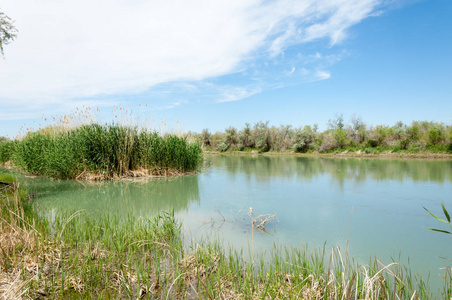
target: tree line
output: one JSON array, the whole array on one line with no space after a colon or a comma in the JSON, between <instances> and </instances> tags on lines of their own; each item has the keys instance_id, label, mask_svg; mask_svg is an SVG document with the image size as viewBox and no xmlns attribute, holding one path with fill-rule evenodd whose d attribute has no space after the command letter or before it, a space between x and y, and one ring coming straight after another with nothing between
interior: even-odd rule
<instances>
[{"instance_id":1,"label":"tree line","mask_svg":"<svg viewBox=\"0 0 452 300\"><path fill-rule=\"evenodd\" d=\"M326 130L320 131L317 124L296 128L290 125L270 126L269 122L260 121L252 125L246 122L245 127L239 130L234 127L230 127L221 132L212 133L206 128L200 133L189 133L191 137L197 140L205 150L220 151L248 151L257 150L261 152L273 151L278 152L286 152L290 151L302 153L333 152L350 150L355 151L362 151L366 153L376 153L385 151L428 152L452 152L452 126L437 122L423 121L413 121L410 125L398 122L392 126L384 125L371 126L362 121L362 119L354 115L347 124L342 115L328 121Z\"/></svg>"}]
</instances>

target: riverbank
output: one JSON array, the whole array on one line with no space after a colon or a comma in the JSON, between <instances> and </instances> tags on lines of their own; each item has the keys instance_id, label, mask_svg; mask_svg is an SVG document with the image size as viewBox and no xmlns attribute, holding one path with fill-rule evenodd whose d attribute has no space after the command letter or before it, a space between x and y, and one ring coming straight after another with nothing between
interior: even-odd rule
<instances>
[{"instance_id":1,"label":"riverbank","mask_svg":"<svg viewBox=\"0 0 452 300\"><path fill-rule=\"evenodd\" d=\"M335 119L329 121L326 130L320 131L317 125L296 128L290 125L270 126L268 122L257 122L253 126L247 123L244 128L240 129L230 127L221 132L210 133L206 128L200 133L190 133L191 137L201 144L204 150L211 150L220 152L239 151L281 152L339 154L345 152L360 152L368 154L395 153L417 153L421 155L425 153L452 154L452 126L441 123L422 121L414 121L409 125L399 122L392 126L384 125L371 126L367 125L359 118L352 116L351 124L347 124L341 115Z\"/></svg>"},{"instance_id":2,"label":"riverbank","mask_svg":"<svg viewBox=\"0 0 452 300\"><path fill-rule=\"evenodd\" d=\"M410 273L409 268L393 263L385 264L373 258L367 265L357 266L346 250L317 248L301 248L277 246L273 247L269 260L251 251L247 253L232 251L213 241L192 241L187 248L181 237L181 226L172 213L161 213L149 218L129 216L120 218L109 215L93 215L84 210L69 214L45 218L39 208L39 199L32 199L20 190L20 184L13 183L0 191L1 210L0 229L0 244L2 251L0 255L0 297L7 299L20 298L47 299L137 298L142 299L330 299L388 299L397 297L401 299L449 299L451 295L451 269L444 271L445 287L436 295L429 290L428 283L418 276ZM252 244L259 231L253 225L250 216L250 226L253 230L249 240Z\"/></svg>"},{"instance_id":3,"label":"riverbank","mask_svg":"<svg viewBox=\"0 0 452 300\"><path fill-rule=\"evenodd\" d=\"M207 150L202 152L205 154L247 155L277 156L311 157L320 157L343 158L371 158L390 159L394 158L405 159L424 159L447 160L452 160L452 154L446 153L422 152L417 153L405 152L393 152L387 151L379 153L366 153L360 150L356 151L350 151L346 150L341 152L327 153L299 153L291 151L280 152L276 151L266 152L259 152L258 150L244 151L234 150L236 151L227 151L223 152L219 151L211 151Z\"/></svg>"}]
</instances>

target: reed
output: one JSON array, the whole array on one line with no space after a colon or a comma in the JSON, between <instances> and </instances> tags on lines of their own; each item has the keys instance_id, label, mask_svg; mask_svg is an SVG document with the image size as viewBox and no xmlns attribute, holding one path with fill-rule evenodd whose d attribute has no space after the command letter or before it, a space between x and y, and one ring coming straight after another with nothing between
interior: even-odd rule
<instances>
[{"instance_id":1,"label":"reed","mask_svg":"<svg viewBox=\"0 0 452 300\"><path fill-rule=\"evenodd\" d=\"M413 276L408 269L394 262L386 265L374 258L367 265L358 265L337 247L329 251L324 248L274 246L269 255L251 253L248 260L242 252L226 248L216 241L193 241L186 247L181 237L181 225L175 218L173 213L160 213L150 218L138 218L131 215L121 218L109 215L95 216L86 211L57 216L53 219L39 218L39 212L29 205L29 196L20 193L18 183L0 191L0 251L0 299L27 298L76 299L109 298L180 299L449 299L451 295L451 268L445 269L444 288L436 294L428 289L428 283L418 276ZM249 261L254 255L254 264Z\"/></svg>"},{"instance_id":2,"label":"reed","mask_svg":"<svg viewBox=\"0 0 452 300\"><path fill-rule=\"evenodd\" d=\"M17 166L32 174L49 176L61 179L88 178L107 179L125 176L134 175L138 172L147 175L172 175L196 171L202 161L202 151L198 143L189 143L186 138L173 135L160 135L155 132L137 127L112 124L108 125L93 123L63 130L51 130L47 129L28 133L21 141L17 142L12 155L12 159Z\"/></svg>"},{"instance_id":3,"label":"reed","mask_svg":"<svg viewBox=\"0 0 452 300\"><path fill-rule=\"evenodd\" d=\"M13 154L17 143L16 141L0 141L0 163L5 163L11 160Z\"/></svg>"}]
</instances>

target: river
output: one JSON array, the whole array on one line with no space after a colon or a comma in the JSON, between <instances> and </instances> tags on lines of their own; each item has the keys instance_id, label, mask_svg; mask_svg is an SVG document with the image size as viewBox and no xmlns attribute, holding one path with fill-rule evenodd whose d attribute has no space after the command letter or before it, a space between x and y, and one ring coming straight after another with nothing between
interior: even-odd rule
<instances>
[{"instance_id":1,"label":"river","mask_svg":"<svg viewBox=\"0 0 452 300\"><path fill-rule=\"evenodd\" d=\"M266 233L254 230L254 247L256 252L267 252L274 244L285 245L319 247L325 246L328 252L335 245L345 251L348 242L349 255L359 263L368 263L371 256L380 259L385 264L391 263L393 259L403 264L409 264L413 274L421 272L425 278L430 271L430 284L434 287L441 285L440 268L452 263L440 257L452 258L452 237L425 229L429 227L447 229L447 225L439 222L430 216L423 207L442 215L441 202L452 210L452 161L430 160L335 158L319 158L286 156L206 155L206 168L198 174L179 177L99 183L51 180L46 178L26 179L27 184L37 197L35 205L43 215L52 218L58 213L83 209L89 213L131 214L147 217L159 211L174 209L176 217L183 222L183 231L186 239L216 239L236 249L249 249L251 242L251 231L249 209L253 207L253 215L276 214L276 218L265 224Z\"/></svg>"}]
</instances>

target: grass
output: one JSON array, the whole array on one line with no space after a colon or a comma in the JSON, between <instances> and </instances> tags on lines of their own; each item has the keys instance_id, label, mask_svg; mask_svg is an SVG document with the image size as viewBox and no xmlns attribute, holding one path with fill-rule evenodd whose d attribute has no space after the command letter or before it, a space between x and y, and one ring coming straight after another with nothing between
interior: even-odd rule
<instances>
[{"instance_id":1,"label":"grass","mask_svg":"<svg viewBox=\"0 0 452 300\"><path fill-rule=\"evenodd\" d=\"M4 160L10 159L18 166L28 173L62 179L90 178L99 179L108 179L116 177L144 175L172 175L195 171L199 168L202 161L202 151L198 143L191 143L185 138L174 135L160 135L154 132L132 126L114 125L102 125L94 123L64 130L56 128L48 128L28 133L21 141L17 142L8 157L4 154Z\"/></svg>"},{"instance_id":2,"label":"grass","mask_svg":"<svg viewBox=\"0 0 452 300\"><path fill-rule=\"evenodd\" d=\"M272 249L270 258L225 248L213 241L193 241L187 248L181 239L180 224L171 213L161 213L151 218L139 218L131 216L122 219L107 215L95 216L85 211L79 211L52 219L43 218L30 204L32 203L26 193L21 192L17 184L1 189L0 250L0 299L22 298L57 299L117 299L121 298L152 299L435 299L448 299L452 296L451 279L451 269L446 269L444 289L437 296L427 289L429 285L420 278L411 274L408 269L395 263L384 265L375 258L366 265L358 265L337 248L328 251L324 248L317 249L276 246Z\"/></svg>"},{"instance_id":3,"label":"grass","mask_svg":"<svg viewBox=\"0 0 452 300\"><path fill-rule=\"evenodd\" d=\"M1 174L0 172L0 183L3 183L5 185L13 184L17 182L16 178L13 176L9 174Z\"/></svg>"}]
</instances>

